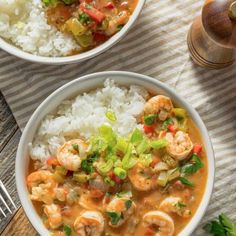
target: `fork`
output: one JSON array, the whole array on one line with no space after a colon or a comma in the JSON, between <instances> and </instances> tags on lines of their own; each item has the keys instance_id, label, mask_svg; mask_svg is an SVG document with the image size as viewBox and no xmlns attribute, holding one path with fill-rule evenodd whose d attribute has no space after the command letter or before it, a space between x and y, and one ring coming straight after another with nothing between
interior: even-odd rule
<instances>
[{"instance_id":1,"label":"fork","mask_svg":"<svg viewBox=\"0 0 236 236\"><path fill-rule=\"evenodd\" d=\"M7 190L3 184L1 180L0 181L0 213L5 219L8 215L9 212L12 216L13 213L12 208L13 205L15 211L16 208L17 210L17 208L12 199ZM7 210L8 213L6 213ZM10 203L12 204L7 204Z\"/></svg>"}]
</instances>

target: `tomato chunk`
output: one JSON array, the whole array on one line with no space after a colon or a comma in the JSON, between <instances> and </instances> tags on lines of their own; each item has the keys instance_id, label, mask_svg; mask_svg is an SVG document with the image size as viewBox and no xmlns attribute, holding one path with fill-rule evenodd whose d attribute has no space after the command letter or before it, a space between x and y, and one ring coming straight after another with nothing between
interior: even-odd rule
<instances>
[{"instance_id":1,"label":"tomato chunk","mask_svg":"<svg viewBox=\"0 0 236 236\"><path fill-rule=\"evenodd\" d=\"M144 125L143 128L144 128L144 132L147 134L150 133L154 133L155 129L155 126L153 125L149 126L151 125Z\"/></svg>"},{"instance_id":2,"label":"tomato chunk","mask_svg":"<svg viewBox=\"0 0 236 236\"><path fill-rule=\"evenodd\" d=\"M80 9L85 13L91 17L93 19L99 23L100 23L104 20L105 16L105 14L101 12L92 6L84 2L80 4Z\"/></svg>"},{"instance_id":3,"label":"tomato chunk","mask_svg":"<svg viewBox=\"0 0 236 236\"><path fill-rule=\"evenodd\" d=\"M97 33L94 33L94 41L98 43L101 43L106 41L107 40L107 36L104 34L99 32L95 32Z\"/></svg>"},{"instance_id":4,"label":"tomato chunk","mask_svg":"<svg viewBox=\"0 0 236 236\"><path fill-rule=\"evenodd\" d=\"M115 7L114 3L113 2L109 2L104 6L109 9L114 9Z\"/></svg>"},{"instance_id":5,"label":"tomato chunk","mask_svg":"<svg viewBox=\"0 0 236 236\"><path fill-rule=\"evenodd\" d=\"M193 148L193 153L197 154L198 155L201 153L202 149L202 145L198 144L195 144Z\"/></svg>"}]
</instances>

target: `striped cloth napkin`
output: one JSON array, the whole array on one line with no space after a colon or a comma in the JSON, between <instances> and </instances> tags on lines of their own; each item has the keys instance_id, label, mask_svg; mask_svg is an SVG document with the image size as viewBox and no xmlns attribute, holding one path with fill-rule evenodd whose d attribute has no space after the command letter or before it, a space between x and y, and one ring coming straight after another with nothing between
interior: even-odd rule
<instances>
[{"instance_id":1,"label":"striped cloth napkin","mask_svg":"<svg viewBox=\"0 0 236 236\"><path fill-rule=\"evenodd\" d=\"M223 212L236 220L236 160L236 106L236 65L219 71L211 71L195 66L189 57L186 42L187 32L192 21L199 13L204 0L191 0L187 1L177 0L147 0L145 7L137 23L124 39L111 49L96 58L77 64L61 66L49 66L30 63L10 55L0 50L0 87L21 129L23 129L30 116L37 106L55 89L75 78L88 73L107 70L120 70L133 71L151 76L171 86L199 112L209 131L216 156L216 180L213 197L204 218L193 235L204 235L202 224Z\"/></svg>"}]
</instances>

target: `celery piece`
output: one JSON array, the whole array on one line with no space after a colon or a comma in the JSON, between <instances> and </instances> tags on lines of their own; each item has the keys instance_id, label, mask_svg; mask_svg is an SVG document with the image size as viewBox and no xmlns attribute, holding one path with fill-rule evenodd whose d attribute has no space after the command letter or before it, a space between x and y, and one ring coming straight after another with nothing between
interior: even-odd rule
<instances>
[{"instance_id":1,"label":"celery piece","mask_svg":"<svg viewBox=\"0 0 236 236\"><path fill-rule=\"evenodd\" d=\"M170 168L175 168L177 165L178 164L176 160L167 154L166 154L162 156L161 157L162 161L166 163Z\"/></svg>"},{"instance_id":2,"label":"celery piece","mask_svg":"<svg viewBox=\"0 0 236 236\"><path fill-rule=\"evenodd\" d=\"M168 182L168 175L167 171L161 171L158 177L157 181L158 185L163 186L161 187L165 187Z\"/></svg>"},{"instance_id":3,"label":"celery piece","mask_svg":"<svg viewBox=\"0 0 236 236\"><path fill-rule=\"evenodd\" d=\"M68 172L64 167L60 166L56 166L55 170L56 170L57 173L63 175L64 177L67 173Z\"/></svg>"},{"instance_id":4,"label":"celery piece","mask_svg":"<svg viewBox=\"0 0 236 236\"><path fill-rule=\"evenodd\" d=\"M80 183L84 183L88 181L89 180L89 176L83 173L78 173L74 172L73 176L73 180L79 182Z\"/></svg>"},{"instance_id":5,"label":"celery piece","mask_svg":"<svg viewBox=\"0 0 236 236\"><path fill-rule=\"evenodd\" d=\"M136 128L132 134L131 139L130 138L131 143L138 143L142 141L143 140L143 136L142 132L138 129Z\"/></svg>"},{"instance_id":6,"label":"celery piece","mask_svg":"<svg viewBox=\"0 0 236 236\"><path fill-rule=\"evenodd\" d=\"M150 146L154 149L160 149L166 147L168 145L168 141L165 139L158 139L160 140L155 140L150 142Z\"/></svg>"},{"instance_id":7,"label":"celery piece","mask_svg":"<svg viewBox=\"0 0 236 236\"><path fill-rule=\"evenodd\" d=\"M122 169L124 168L117 167L115 169L114 167L114 172L116 176L117 176L121 179L124 180L127 176L127 174L126 170Z\"/></svg>"},{"instance_id":8,"label":"celery piece","mask_svg":"<svg viewBox=\"0 0 236 236\"><path fill-rule=\"evenodd\" d=\"M175 168L175 169L170 170L166 173L168 173L168 180L171 181L174 179L178 178L180 175L180 173L179 168Z\"/></svg>"},{"instance_id":9,"label":"celery piece","mask_svg":"<svg viewBox=\"0 0 236 236\"><path fill-rule=\"evenodd\" d=\"M64 180L64 176L63 176L59 173L57 171L53 174L54 180L55 178L56 182L60 183L64 183L65 179Z\"/></svg>"},{"instance_id":10,"label":"celery piece","mask_svg":"<svg viewBox=\"0 0 236 236\"><path fill-rule=\"evenodd\" d=\"M104 182L109 185L113 187L114 185L115 187L115 182L113 180L112 181L110 177L106 176L104 179Z\"/></svg>"},{"instance_id":11,"label":"celery piece","mask_svg":"<svg viewBox=\"0 0 236 236\"><path fill-rule=\"evenodd\" d=\"M66 21L66 26L69 31L72 32L73 35L75 36L79 36L83 35L86 31L87 30L78 19L74 18L72 18Z\"/></svg>"},{"instance_id":12,"label":"celery piece","mask_svg":"<svg viewBox=\"0 0 236 236\"><path fill-rule=\"evenodd\" d=\"M185 109L179 108L173 108L173 110L172 110L174 114L177 118L186 118L187 117L187 113Z\"/></svg>"},{"instance_id":13,"label":"celery piece","mask_svg":"<svg viewBox=\"0 0 236 236\"><path fill-rule=\"evenodd\" d=\"M75 36L76 41L78 42L81 47L86 48L92 45L93 43L93 36L91 31L87 31L83 34L78 36Z\"/></svg>"}]
</instances>

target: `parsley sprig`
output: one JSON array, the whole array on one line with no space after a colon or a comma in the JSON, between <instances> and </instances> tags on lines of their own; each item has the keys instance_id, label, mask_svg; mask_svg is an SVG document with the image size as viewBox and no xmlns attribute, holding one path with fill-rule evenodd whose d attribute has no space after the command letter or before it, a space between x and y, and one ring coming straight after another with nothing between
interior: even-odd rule
<instances>
[{"instance_id":1,"label":"parsley sprig","mask_svg":"<svg viewBox=\"0 0 236 236\"><path fill-rule=\"evenodd\" d=\"M213 235L214 236L236 236L236 223L235 223L229 218L224 214L220 214L218 218L218 219L212 221L206 224L203 228L205 231Z\"/></svg>"}]
</instances>

